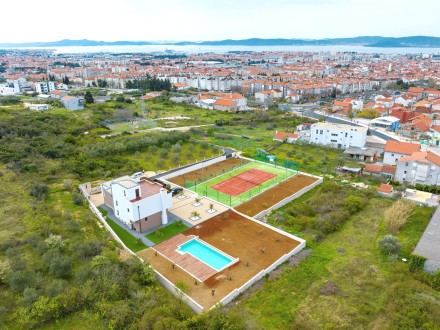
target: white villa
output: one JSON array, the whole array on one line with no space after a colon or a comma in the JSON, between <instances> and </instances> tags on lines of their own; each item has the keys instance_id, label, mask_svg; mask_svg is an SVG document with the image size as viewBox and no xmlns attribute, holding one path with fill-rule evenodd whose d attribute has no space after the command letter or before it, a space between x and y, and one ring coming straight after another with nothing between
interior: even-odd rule
<instances>
[{"instance_id":1,"label":"white villa","mask_svg":"<svg viewBox=\"0 0 440 330\"><path fill-rule=\"evenodd\" d=\"M104 198L104 202L106 206L112 209L116 217L123 223L129 227L139 232L143 232L158 226L168 224L167 209L172 206L172 195L170 191L164 188L161 184L152 182L142 178L133 176L125 176L101 184L101 188Z\"/></svg>"}]
</instances>

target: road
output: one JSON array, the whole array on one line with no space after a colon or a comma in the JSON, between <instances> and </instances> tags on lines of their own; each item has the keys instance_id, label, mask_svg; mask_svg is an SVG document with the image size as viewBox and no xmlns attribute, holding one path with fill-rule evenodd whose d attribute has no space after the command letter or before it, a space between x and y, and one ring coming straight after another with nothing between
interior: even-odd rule
<instances>
[{"instance_id":1,"label":"road","mask_svg":"<svg viewBox=\"0 0 440 330\"><path fill-rule=\"evenodd\" d=\"M362 126L355 123L333 117L322 115L317 113L313 110L307 110L302 113L303 116L311 118L318 119L322 117L324 117L326 122L332 123L336 123L347 124L354 126ZM397 141L397 139L383 133L379 131L375 130L370 127L369 130L371 134L372 135L380 138L386 141L390 140L394 140Z\"/></svg>"}]
</instances>

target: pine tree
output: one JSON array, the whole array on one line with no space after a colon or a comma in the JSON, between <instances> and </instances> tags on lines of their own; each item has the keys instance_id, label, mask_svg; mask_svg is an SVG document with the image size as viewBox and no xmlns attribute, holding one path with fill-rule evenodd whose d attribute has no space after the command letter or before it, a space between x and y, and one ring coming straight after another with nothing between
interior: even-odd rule
<instances>
[{"instance_id":1,"label":"pine tree","mask_svg":"<svg viewBox=\"0 0 440 330\"><path fill-rule=\"evenodd\" d=\"M94 100L92 94L91 95L90 91L88 91L85 93L85 97L84 97L86 104L94 103Z\"/></svg>"}]
</instances>

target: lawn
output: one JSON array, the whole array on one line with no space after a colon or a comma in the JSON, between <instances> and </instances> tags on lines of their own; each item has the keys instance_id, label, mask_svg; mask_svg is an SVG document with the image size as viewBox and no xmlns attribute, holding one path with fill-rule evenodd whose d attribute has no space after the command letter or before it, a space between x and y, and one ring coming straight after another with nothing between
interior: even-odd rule
<instances>
[{"instance_id":1,"label":"lawn","mask_svg":"<svg viewBox=\"0 0 440 330\"><path fill-rule=\"evenodd\" d=\"M230 206L235 206L240 204L254 196L288 178L296 174L295 172L289 171L282 167L277 167L256 162L252 162L238 168L206 181L199 183L194 182L190 183L187 182L186 187L191 190L198 193L199 195L206 196L217 201ZM245 172L251 169L256 169L271 173L277 176L252 188L236 196L232 196L211 188L209 188L216 184L222 182L244 172Z\"/></svg>"},{"instance_id":2,"label":"lawn","mask_svg":"<svg viewBox=\"0 0 440 330\"><path fill-rule=\"evenodd\" d=\"M139 242L137 238L133 236L118 225L112 220L107 217L106 221L110 226L113 230L124 243L128 248L134 252L137 252L146 248L148 247L142 242Z\"/></svg>"},{"instance_id":3,"label":"lawn","mask_svg":"<svg viewBox=\"0 0 440 330\"><path fill-rule=\"evenodd\" d=\"M145 237L151 241L155 244L157 244L170 238L188 229L189 227L179 222L174 222L164 227L158 228L156 231L146 235Z\"/></svg>"},{"instance_id":4,"label":"lawn","mask_svg":"<svg viewBox=\"0 0 440 330\"><path fill-rule=\"evenodd\" d=\"M363 210L353 214L339 230L327 236L323 241L315 242L303 232L303 238L307 239L307 249L311 249L311 255L296 267L286 267L276 278L265 281L261 289L241 302L240 306L253 316L262 327L271 329L296 328L306 329L333 328L359 329L430 328L438 321L440 295L430 287L417 281L417 274L410 273L407 265L400 260L392 261L377 250L377 241L385 234L382 222L383 212L391 205L392 200L376 196L372 196ZM417 207L412 217L397 236L403 245L402 255L406 256L412 250L421 236L429 218L430 209ZM286 206L287 209L317 197L321 192L315 189ZM283 229L287 230L292 227L295 231L303 225L283 223ZM270 219L273 224L281 226L274 214ZM328 204L323 200L322 205ZM412 315L419 315L415 319Z\"/></svg>"}]
</instances>

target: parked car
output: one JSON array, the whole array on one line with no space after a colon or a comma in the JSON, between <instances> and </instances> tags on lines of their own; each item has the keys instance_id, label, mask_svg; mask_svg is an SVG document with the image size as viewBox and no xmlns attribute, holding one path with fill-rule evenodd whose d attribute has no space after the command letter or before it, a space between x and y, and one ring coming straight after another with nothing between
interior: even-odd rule
<instances>
[{"instance_id":1,"label":"parked car","mask_svg":"<svg viewBox=\"0 0 440 330\"><path fill-rule=\"evenodd\" d=\"M172 195L173 196L177 196L175 195L179 194L179 192L183 191L183 188L179 187L175 187L171 189Z\"/></svg>"}]
</instances>

